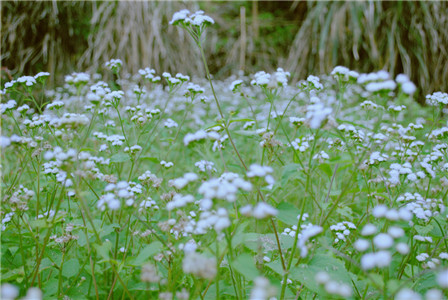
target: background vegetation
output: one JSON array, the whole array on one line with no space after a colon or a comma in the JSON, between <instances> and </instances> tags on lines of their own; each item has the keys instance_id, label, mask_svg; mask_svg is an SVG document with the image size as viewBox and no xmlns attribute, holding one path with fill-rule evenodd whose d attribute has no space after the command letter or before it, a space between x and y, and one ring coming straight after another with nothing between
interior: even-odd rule
<instances>
[{"instance_id":1,"label":"background vegetation","mask_svg":"<svg viewBox=\"0 0 448 300\"><path fill-rule=\"evenodd\" d=\"M8 69L12 76L28 75L47 70L53 75L52 81L61 80L63 75L76 70L98 71L109 58L121 58L126 64L126 69L132 73L143 67L154 67L158 72L175 71L202 76L203 72L199 56L191 45L192 41L184 32L168 24L173 12L183 8L195 9L202 8L218 22L208 33L206 54L212 65L212 72L218 77L223 77L242 69L247 73L262 69L270 71L278 67L284 67L292 73L294 79L302 79L305 75L329 73L335 65L343 65L364 73L384 68L394 74L405 72L421 88L419 100L423 100L422 95L439 90L446 91L448 86L448 2L375 1L347 2L261 1L213 1L198 2L154 1L148 2L134 1L95 2L71 1L46 1L38 2L2 1L1 58L3 77Z\"/></svg>"}]
</instances>

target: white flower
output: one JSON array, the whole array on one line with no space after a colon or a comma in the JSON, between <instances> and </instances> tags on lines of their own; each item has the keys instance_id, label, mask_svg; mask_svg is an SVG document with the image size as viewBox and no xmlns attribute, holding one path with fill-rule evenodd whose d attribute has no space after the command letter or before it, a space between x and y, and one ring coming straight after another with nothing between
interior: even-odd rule
<instances>
[{"instance_id":1,"label":"white flower","mask_svg":"<svg viewBox=\"0 0 448 300\"><path fill-rule=\"evenodd\" d=\"M330 107L325 107L323 103L319 102L317 103L308 105L307 107L306 118L308 123L311 128L315 129L319 128L324 120L328 118L328 117L332 112L332 108Z\"/></svg>"},{"instance_id":2,"label":"white flower","mask_svg":"<svg viewBox=\"0 0 448 300\"><path fill-rule=\"evenodd\" d=\"M368 240L364 239L358 239L354 244L355 249L361 252L362 252L368 249L369 245L370 245Z\"/></svg>"},{"instance_id":3,"label":"white flower","mask_svg":"<svg viewBox=\"0 0 448 300\"><path fill-rule=\"evenodd\" d=\"M406 288L403 288L405 289L401 289L397 294L396 293L395 300L420 300L422 299L421 295L415 292L410 289Z\"/></svg>"},{"instance_id":4,"label":"white flower","mask_svg":"<svg viewBox=\"0 0 448 300\"><path fill-rule=\"evenodd\" d=\"M429 258L429 255L426 253L420 253L420 254L416 256L416 259L421 262L422 262Z\"/></svg>"},{"instance_id":5,"label":"white flower","mask_svg":"<svg viewBox=\"0 0 448 300\"><path fill-rule=\"evenodd\" d=\"M207 279L213 279L216 275L217 271L216 266L216 260L214 257L208 258L201 254L194 252L187 252L183 260L182 265L183 271L188 274L192 274L199 277Z\"/></svg>"},{"instance_id":6,"label":"white flower","mask_svg":"<svg viewBox=\"0 0 448 300\"><path fill-rule=\"evenodd\" d=\"M278 210L274 208L270 205L266 203L262 202L259 202L254 208L252 212L252 215L257 219L261 219L266 218L272 216L276 216L278 212Z\"/></svg>"},{"instance_id":7,"label":"white flower","mask_svg":"<svg viewBox=\"0 0 448 300\"><path fill-rule=\"evenodd\" d=\"M276 296L276 291L275 287L270 284L269 280L263 277L256 277L254 281L254 286L251 292L249 299L252 300L265 300L272 299L270 298Z\"/></svg>"},{"instance_id":8,"label":"white flower","mask_svg":"<svg viewBox=\"0 0 448 300\"><path fill-rule=\"evenodd\" d=\"M243 83L243 80L236 80L232 82L229 86L229 90L235 92L239 86Z\"/></svg>"},{"instance_id":9,"label":"white flower","mask_svg":"<svg viewBox=\"0 0 448 300\"><path fill-rule=\"evenodd\" d=\"M404 234L404 230L402 228L395 226L393 226L388 229L388 234L394 238L398 238L403 236Z\"/></svg>"},{"instance_id":10,"label":"white flower","mask_svg":"<svg viewBox=\"0 0 448 300\"><path fill-rule=\"evenodd\" d=\"M448 289L448 269L445 269L443 270L437 274L437 282L442 289Z\"/></svg>"},{"instance_id":11,"label":"white flower","mask_svg":"<svg viewBox=\"0 0 448 300\"><path fill-rule=\"evenodd\" d=\"M320 82L320 81L319 77L311 75L310 74L307 78L307 82L311 83L312 87L318 90L321 89L323 89L323 85Z\"/></svg>"},{"instance_id":12,"label":"white flower","mask_svg":"<svg viewBox=\"0 0 448 300\"><path fill-rule=\"evenodd\" d=\"M12 300L19 296L19 289L15 286L11 284L7 283L3 283L1 286L1 299L6 300Z\"/></svg>"},{"instance_id":13,"label":"white flower","mask_svg":"<svg viewBox=\"0 0 448 300\"><path fill-rule=\"evenodd\" d=\"M368 270L372 269L376 267L386 267L390 264L392 257L389 251L383 251L368 253L362 256L361 261L361 265L363 269Z\"/></svg>"},{"instance_id":14,"label":"white flower","mask_svg":"<svg viewBox=\"0 0 448 300\"><path fill-rule=\"evenodd\" d=\"M122 60L118 59L112 59L105 63L105 66L111 70L116 70L120 69L123 64Z\"/></svg>"},{"instance_id":15,"label":"white flower","mask_svg":"<svg viewBox=\"0 0 448 300\"><path fill-rule=\"evenodd\" d=\"M380 218L386 216L386 214L388 211L388 210L387 206L383 205L378 205L373 209L372 214L375 218Z\"/></svg>"},{"instance_id":16,"label":"white flower","mask_svg":"<svg viewBox=\"0 0 448 300\"><path fill-rule=\"evenodd\" d=\"M404 243L398 243L396 246L396 248L397 252L398 252L403 255L405 255L409 253L409 249L410 250L408 245Z\"/></svg>"},{"instance_id":17,"label":"white flower","mask_svg":"<svg viewBox=\"0 0 448 300\"><path fill-rule=\"evenodd\" d=\"M366 236L372 235L376 233L377 232L377 228L372 224L366 224L363 228L361 232L361 235Z\"/></svg>"},{"instance_id":18,"label":"white flower","mask_svg":"<svg viewBox=\"0 0 448 300\"><path fill-rule=\"evenodd\" d=\"M426 300L442 300L444 299L443 292L437 289L431 289L426 292L425 297Z\"/></svg>"},{"instance_id":19,"label":"white flower","mask_svg":"<svg viewBox=\"0 0 448 300\"><path fill-rule=\"evenodd\" d=\"M186 9L184 9L175 13L174 14L171 21L170 20L169 24L174 25L178 23L180 21L184 21L190 13L190 11Z\"/></svg>"},{"instance_id":20,"label":"white flower","mask_svg":"<svg viewBox=\"0 0 448 300\"><path fill-rule=\"evenodd\" d=\"M392 247L393 243L393 239L390 235L383 233L381 233L376 236L373 238L374 245L380 249L386 249Z\"/></svg>"}]
</instances>

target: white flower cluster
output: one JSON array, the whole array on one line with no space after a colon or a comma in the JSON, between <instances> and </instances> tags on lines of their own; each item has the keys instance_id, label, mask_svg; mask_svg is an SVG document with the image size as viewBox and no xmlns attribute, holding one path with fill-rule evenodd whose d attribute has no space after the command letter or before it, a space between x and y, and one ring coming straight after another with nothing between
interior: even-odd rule
<instances>
[{"instance_id":1,"label":"white flower cluster","mask_svg":"<svg viewBox=\"0 0 448 300\"><path fill-rule=\"evenodd\" d=\"M210 161L202 160L197 162L196 161L195 166L198 168L200 172L217 172L216 168L214 168L214 163Z\"/></svg>"},{"instance_id":2,"label":"white flower cluster","mask_svg":"<svg viewBox=\"0 0 448 300\"><path fill-rule=\"evenodd\" d=\"M251 178L254 177L264 177L266 182L269 185L270 189L275 182L275 181L272 175L269 174L273 172L273 168L269 166L261 166L256 164L252 164L247 172L247 177Z\"/></svg>"},{"instance_id":3,"label":"white flower cluster","mask_svg":"<svg viewBox=\"0 0 448 300\"><path fill-rule=\"evenodd\" d=\"M324 161L329 159L330 158L328 154L324 151L321 151L319 152L312 157L314 158L312 159L317 160L321 163Z\"/></svg>"},{"instance_id":4,"label":"white flower cluster","mask_svg":"<svg viewBox=\"0 0 448 300\"><path fill-rule=\"evenodd\" d=\"M90 81L90 75L86 73L82 73L73 73L70 75L65 76L65 82L69 84L79 85L86 84Z\"/></svg>"},{"instance_id":5,"label":"white flower cluster","mask_svg":"<svg viewBox=\"0 0 448 300\"><path fill-rule=\"evenodd\" d=\"M306 80L308 84L308 86L312 89L320 90L323 89L323 86L321 82L319 77L313 75L309 75Z\"/></svg>"},{"instance_id":6,"label":"white flower cluster","mask_svg":"<svg viewBox=\"0 0 448 300\"><path fill-rule=\"evenodd\" d=\"M370 270L376 267L380 268L389 266L392 258L392 247L395 247L395 251L402 255L405 255L409 253L410 249L406 243L398 241L400 238L404 237L405 233L401 227L395 225L388 228L387 233L381 232L377 234L377 227L372 224L366 224L361 231L361 235L366 236L371 236L375 235L372 239L372 241L362 238L358 239L354 244L354 248L359 252L363 252L370 248L371 244L373 244L376 250L380 250L375 252L368 252L361 257L361 265L363 269ZM379 218L387 214L387 208L377 206L374 210L374 217ZM398 220L396 217L389 220ZM407 215L406 219L409 219Z\"/></svg>"},{"instance_id":7,"label":"white flower cluster","mask_svg":"<svg viewBox=\"0 0 448 300\"><path fill-rule=\"evenodd\" d=\"M325 271L320 271L315 275L315 279L318 284L324 285L326 292L330 294L339 296L343 298L348 298L352 295L352 291L349 285L331 279L327 272L323 272Z\"/></svg>"},{"instance_id":8,"label":"white flower cluster","mask_svg":"<svg viewBox=\"0 0 448 300\"><path fill-rule=\"evenodd\" d=\"M121 59L111 59L105 63L105 66L111 70L113 71L117 71L122 68L123 63Z\"/></svg>"},{"instance_id":9,"label":"white flower cluster","mask_svg":"<svg viewBox=\"0 0 448 300\"><path fill-rule=\"evenodd\" d=\"M154 76L156 72L155 70L147 67L148 68L143 69L139 69L138 72L143 78L147 79L153 83L158 82L162 79L161 78L160 76Z\"/></svg>"},{"instance_id":10,"label":"white flower cluster","mask_svg":"<svg viewBox=\"0 0 448 300\"><path fill-rule=\"evenodd\" d=\"M243 215L248 216L252 216L257 219L262 219L270 217L275 216L278 214L278 210L268 204L263 202L259 202L255 207L249 204L240 208L240 213Z\"/></svg>"},{"instance_id":11,"label":"white flower cluster","mask_svg":"<svg viewBox=\"0 0 448 300\"><path fill-rule=\"evenodd\" d=\"M6 103L1 103L0 106L0 110L1 114L3 114L7 111L14 109L16 107L17 103L15 100L10 100Z\"/></svg>"},{"instance_id":12,"label":"white flower cluster","mask_svg":"<svg viewBox=\"0 0 448 300\"><path fill-rule=\"evenodd\" d=\"M163 161L160 161L160 165L164 166L166 169L170 168L175 164L172 162L166 162L165 160L161 160Z\"/></svg>"},{"instance_id":13,"label":"white flower cluster","mask_svg":"<svg viewBox=\"0 0 448 300\"><path fill-rule=\"evenodd\" d=\"M275 89L275 88L287 86L288 80L289 75L290 77L290 72L285 72L282 68L278 68L277 71L272 74L267 73L264 71L260 71L254 74L254 78L251 82L251 85L270 88Z\"/></svg>"},{"instance_id":14,"label":"white flower cluster","mask_svg":"<svg viewBox=\"0 0 448 300\"><path fill-rule=\"evenodd\" d=\"M384 162L388 160L389 158L389 156L387 154L381 153L377 151L376 151L372 153L371 154L369 158L368 163L371 166L379 164L380 162Z\"/></svg>"},{"instance_id":15,"label":"white flower cluster","mask_svg":"<svg viewBox=\"0 0 448 300\"><path fill-rule=\"evenodd\" d=\"M239 189L246 191L250 191L252 187L251 183L240 178L238 174L227 172L229 173L224 173L218 178L213 178L207 181L203 182L199 188L197 192L203 195L204 199L201 200L201 209L207 210L211 208L212 204L212 199L221 199L225 200L229 202L233 202L236 200L236 196Z\"/></svg>"},{"instance_id":16,"label":"white flower cluster","mask_svg":"<svg viewBox=\"0 0 448 300\"><path fill-rule=\"evenodd\" d=\"M3 283L0 288L0 298L3 300L12 300L16 299L19 295L20 293L19 288L12 284L8 283ZM39 288L35 287L30 287L27 291L25 297L19 299L23 300L42 300L43 296L42 292Z\"/></svg>"},{"instance_id":17,"label":"white flower cluster","mask_svg":"<svg viewBox=\"0 0 448 300\"><path fill-rule=\"evenodd\" d=\"M46 109L52 110L56 110L61 108L65 105L63 101L54 101L46 106ZM29 106L27 107L26 108L25 105L19 108L18 109L18 111L21 112L24 110L30 109L29 108ZM20 109L20 111L19 110Z\"/></svg>"},{"instance_id":18,"label":"white flower cluster","mask_svg":"<svg viewBox=\"0 0 448 300\"><path fill-rule=\"evenodd\" d=\"M266 71L260 71L254 74L254 78L251 82L251 85L256 85L262 87L264 87L268 85L270 81L271 77L271 75L270 74L265 72Z\"/></svg>"},{"instance_id":19,"label":"white flower cluster","mask_svg":"<svg viewBox=\"0 0 448 300\"><path fill-rule=\"evenodd\" d=\"M184 96L186 97L190 97L194 99L197 94L201 94L205 92L204 88L203 88L198 85L191 82L189 82L185 88L187 90L184 92Z\"/></svg>"},{"instance_id":20,"label":"white flower cluster","mask_svg":"<svg viewBox=\"0 0 448 300\"><path fill-rule=\"evenodd\" d=\"M388 72L383 70L377 72L366 74L360 74L357 80L357 84L365 84L365 89L369 92L373 93L387 90L391 91L395 90L396 86L395 81L391 80Z\"/></svg>"},{"instance_id":21,"label":"white flower cluster","mask_svg":"<svg viewBox=\"0 0 448 300\"><path fill-rule=\"evenodd\" d=\"M376 104L369 100L365 100L367 101L363 101L360 105L361 108L368 110L375 110L381 107L383 107Z\"/></svg>"},{"instance_id":22,"label":"white flower cluster","mask_svg":"<svg viewBox=\"0 0 448 300\"><path fill-rule=\"evenodd\" d=\"M110 143L111 143L112 146L120 146L124 144L125 138L124 136L120 135L114 135L108 136L105 134L101 132L93 132L93 136L100 140L104 140Z\"/></svg>"},{"instance_id":23,"label":"white flower cluster","mask_svg":"<svg viewBox=\"0 0 448 300\"><path fill-rule=\"evenodd\" d=\"M276 296L276 288L272 285L270 284L269 280L264 277L258 277L254 279L254 287L253 287L249 297L250 300L266 300L271 299Z\"/></svg>"},{"instance_id":24,"label":"white flower cluster","mask_svg":"<svg viewBox=\"0 0 448 300\"><path fill-rule=\"evenodd\" d=\"M310 135L309 136L305 136L301 138L296 138L295 140L291 141L290 147L292 147L297 151L304 152L308 149L310 148L310 141L311 143L314 139L314 136Z\"/></svg>"},{"instance_id":25,"label":"white flower cluster","mask_svg":"<svg viewBox=\"0 0 448 300\"><path fill-rule=\"evenodd\" d=\"M120 90L116 91L112 91L108 93L104 96L104 101L105 99L104 105L107 107L112 106L117 107L119 103L124 95L124 92Z\"/></svg>"},{"instance_id":26,"label":"white flower cluster","mask_svg":"<svg viewBox=\"0 0 448 300\"><path fill-rule=\"evenodd\" d=\"M178 123L177 123L173 120L169 118L168 119L164 121L164 127L169 128L176 128L178 127Z\"/></svg>"},{"instance_id":27,"label":"white flower cluster","mask_svg":"<svg viewBox=\"0 0 448 300\"><path fill-rule=\"evenodd\" d=\"M344 221L342 222L335 224L337 225L332 225L330 226L330 230L335 231L336 236L337 236L334 241L334 243L338 243L340 241L346 241L346 235L347 237L350 233L350 229L356 229L356 227L352 222Z\"/></svg>"},{"instance_id":28,"label":"white flower cluster","mask_svg":"<svg viewBox=\"0 0 448 300\"><path fill-rule=\"evenodd\" d=\"M22 83L26 85L27 86L34 86L32 85L36 84L36 79L32 76L21 76L23 77L19 77L17 80L18 83Z\"/></svg>"},{"instance_id":29,"label":"white flower cluster","mask_svg":"<svg viewBox=\"0 0 448 300\"><path fill-rule=\"evenodd\" d=\"M234 80L229 86L229 90L233 92L236 92L239 86L240 88L241 84L242 86L243 80Z\"/></svg>"},{"instance_id":30,"label":"white flower cluster","mask_svg":"<svg viewBox=\"0 0 448 300\"><path fill-rule=\"evenodd\" d=\"M212 280L215 277L217 272L216 265L216 260L214 257L208 258L202 254L195 252L187 252L183 260L182 265L183 271L188 274L192 274L201 278Z\"/></svg>"},{"instance_id":31,"label":"white flower cluster","mask_svg":"<svg viewBox=\"0 0 448 300\"><path fill-rule=\"evenodd\" d=\"M381 268L389 266L392 258L390 251L384 250L381 251L368 253L362 256L361 261L361 267L365 270L370 270L376 267Z\"/></svg>"},{"instance_id":32,"label":"white flower cluster","mask_svg":"<svg viewBox=\"0 0 448 300\"><path fill-rule=\"evenodd\" d=\"M400 112L406 109L406 106L404 105L391 105L387 108L389 111Z\"/></svg>"},{"instance_id":33,"label":"white flower cluster","mask_svg":"<svg viewBox=\"0 0 448 300\"><path fill-rule=\"evenodd\" d=\"M302 125L303 125L306 120L305 118L291 117L290 116L289 121L293 126L294 126L298 127Z\"/></svg>"},{"instance_id":34,"label":"white flower cluster","mask_svg":"<svg viewBox=\"0 0 448 300\"><path fill-rule=\"evenodd\" d=\"M83 114L69 113L64 113L64 115L60 118L54 118L54 119L50 121L49 125L55 128L78 128L76 127L87 125L90 121L90 120L87 116Z\"/></svg>"},{"instance_id":35,"label":"white flower cluster","mask_svg":"<svg viewBox=\"0 0 448 300\"><path fill-rule=\"evenodd\" d=\"M440 259L436 258L430 258L430 256L426 253L421 253L415 257L416 259L417 260L422 263L422 267L426 269L427 268L432 269L436 269L441 262Z\"/></svg>"},{"instance_id":36,"label":"white flower cluster","mask_svg":"<svg viewBox=\"0 0 448 300\"><path fill-rule=\"evenodd\" d=\"M154 210L158 210L159 208L159 207L155 201L150 197L148 196L146 200L142 200L140 204L139 205L139 212L145 211L146 209L150 208Z\"/></svg>"},{"instance_id":37,"label":"white flower cluster","mask_svg":"<svg viewBox=\"0 0 448 300\"><path fill-rule=\"evenodd\" d=\"M214 24L214 20L210 17L206 15L204 15L204 12L200 10L193 13L186 9L184 9L180 11L173 14L172 20L168 23L172 25L177 25L179 24L187 26L191 25L200 27L203 26Z\"/></svg>"},{"instance_id":38,"label":"white flower cluster","mask_svg":"<svg viewBox=\"0 0 448 300\"><path fill-rule=\"evenodd\" d=\"M206 234L209 230L209 228L212 228L219 233L226 228L228 228L231 224L228 214L227 210L224 208L218 208L216 212L214 211L206 211L201 213L198 221L195 225L194 234Z\"/></svg>"},{"instance_id":39,"label":"white flower cluster","mask_svg":"<svg viewBox=\"0 0 448 300\"><path fill-rule=\"evenodd\" d=\"M142 151L142 147L138 145L134 145L130 147L125 147L124 150L125 153L128 153L132 155L138 154L137 153Z\"/></svg>"},{"instance_id":40,"label":"white flower cluster","mask_svg":"<svg viewBox=\"0 0 448 300\"><path fill-rule=\"evenodd\" d=\"M12 218L15 214L15 212L10 212L6 214L2 220L2 230L3 232L6 228L6 223L10 222L12 219Z\"/></svg>"},{"instance_id":41,"label":"white flower cluster","mask_svg":"<svg viewBox=\"0 0 448 300\"><path fill-rule=\"evenodd\" d=\"M403 221L410 221L412 218L412 214L409 208L405 207L401 207L400 209L390 208L390 209L385 205L378 205L372 209L372 215L376 218L385 218L392 221L402 220Z\"/></svg>"},{"instance_id":42,"label":"white flower cluster","mask_svg":"<svg viewBox=\"0 0 448 300\"><path fill-rule=\"evenodd\" d=\"M332 71L330 75L334 76L341 80L342 81L347 81L350 79L356 79L359 77L359 73L351 70L346 67L342 66L336 66Z\"/></svg>"},{"instance_id":43,"label":"white flower cluster","mask_svg":"<svg viewBox=\"0 0 448 300\"><path fill-rule=\"evenodd\" d=\"M321 102L316 102L318 103L308 105L307 107L306 116L307 123L309 124L310 128L316 129L320 127L321 127L322 122L328 118L332 112L333 111L331 107L327 107Z\"/></svg>"},{"instance_id":44,"label":"white flower cluster","mask_svg":"<svg viewBox=\"0 0 448 300\"><path fill-rule=\"evenodd\" d=\"M191 143L197 141L203 140L205 139L218 140L221 138L220 134L214 131L210 131L208 132L204 130L200 130L194 133L190 133L186 134L183 140L185 146L187 146Z\"/></svg>"},{"instance_id":45,"label":"white flower cluster","mask_svg":"<svg viewBox=\"0 0 448 300\"><path fill-rule=\"evenodd\" d=\"M414 94L417 88L416 88L415 84L411 81L410 80L408 76L404 74L398 74L396 77L395 81L400 85L402 92L408 95L410 95Z\"/></svg>"},{"instance_id":46,"label":"white flower cluster","mask_svg":"<svg viewBox=\"0 0 448 300\"><path fill-rule=\"evenodd\" d=\"M175 194L173 197L172 201L171 201L166 204L166 208L169 212L170 211L174 209L183 207L190 203L193 203L195 199L194 196L190 195L186 195L184 196L180 194Z\"/></svg>"},{"instance_id":47,"label":"white flower cluster","mask_svg":"<svg viewBox=\"0 0 448 300\"><path fill-rule=\"evenodd\" d=\"M426 103L429 105L434 106L443 105L447 105L448 103L448 93L438 92L436 92L430 95L426 95Z\"/></svg>"},{"instance_id":48,"label":"white flower cluster","mask_svg":"<svg viewBox=\"0 0 448 300\"><path fill-rule=\"evenodd\" d=\"M445 212L446 208L444 204L442 199L433 199L429 198L425 199L424 197L417 193L412 194L410 193L406 193L399 196L397 199L398 202L408 202L405 207L418 219L425 221L429 221L429 219L437 215Z\"/></svg>"},{"instance_id":49,"label":"white flower cluster","mask_svg":"<svg viewBox=\"0 0 448 300\"><path fill-rule=\"evenodd\" d=\"M182 83L190 80L190 77L186 75L180 74L182 73L177 73L174 77L169 73L168 72L164 72L162 75L162 76L168 83L169 84L174 87L181 85Z\"/></svg>"},{"instance_id":50,"label":"white flower cluster","mask_svg":"<svg viewBox=\"0 0 448 300\"><path fill-rule=\"evenodd\" d=\"M101 196L97 203L97 207L102 211L103 211L107 208L111 210L116 210L120 209L123 200L127 206L132 206L135 201L135 194L142 194L142 185L132 182L121 181L115 184L111 183L106 186L104 190L105 194Z\"/></svg>"},{"instance_id":51,"label":"white flower cluster","mask_svg":"<svg viewBox=\"0 0 448 300\"><path fill-rule=\"evenodd\" d=\"M185 187L188 183L196 181L198 179L198 175L194 173L190 172L183 174L183 177L177 178L169 181L169 185L173 186L177 189L181 189Z\"/></svg>"},{"instance_id":52,"label":"white flower cluster","mask_svg":"<svg viewBox=\"0 0 448 300\"><path fill-rule=\"evenodd\" d=\"M408 299L417 300L423 300L422 296L417 292L413 291L412 289L406 288L402 288L395 296L394 300L410 300ZM433 288L428 290L425 294L425 298L423 299L429 300L442 300L446 299L444 296L442 291L435 288Z\"/></svg>"},{"instance_id":53,"label":"white flower cluster","mask_svg":"<svg viewBox=\"0 0 448 300\"><path fill-rule=\"evenodd\" d=\"M148 170L140 176L139 175L138 180L144 185L148 185L152 184L152 187L157 188L160 186L163 180L162 178L158 178L155 174L153 174Z\"/></svg>"},{"instance_id":54,"label":"white flower cluster","mask_svg":"<svg viewBox=\"0 0 448 300\"><path fill-rule=\"evenodd\" d=\"M302 257L306 257L308 253L308 243L311 239L313 237L317 235L323 231L323 227L309 223L307 224L302 224L301 227L302 231L298 233L298 238L297 245L301 251L300 254ZM292 229L288 228L285 228L281 235L288 235L294 238L297 232L297 226L293 225ZM304 213L301 220L305 221L308 217L308 213ZM299 220L300 215L296 216Z\"/></svg>"}]
</instances>

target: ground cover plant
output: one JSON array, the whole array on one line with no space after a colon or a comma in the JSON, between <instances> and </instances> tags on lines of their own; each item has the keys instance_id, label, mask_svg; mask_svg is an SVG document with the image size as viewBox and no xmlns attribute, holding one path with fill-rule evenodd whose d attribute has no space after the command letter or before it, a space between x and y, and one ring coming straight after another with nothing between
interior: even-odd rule
<instances>
[{"instance_id":1,"label":"ground cover plant","mask_svg":"<svg viewBox=\"0 0 448 300\"><path fill-rule=\"evenodd\" d=\"M403 73L394 77L383 70L363 75L338 65L328 76L311 76L295 84L288 83L289 73L281 68L272 73L240 74L223 81L213 81L203 50L205 29L215 22L203 13L183 10L174 14L170 25L182 27L196 43L207 75L207 79L192 79L186 75L165 73L144 67L136 74L126 76L126 66L118 58L105 62L103 74L74 73L65 77L65 86L45 91L46 72L21 77L5 84L2 91L2 208L1 263L2 299L270 299L445 299L448 294L448 255L446 199L448 191L447 123L443 109L448 103L448 94L439 92L426 96L427 107L420 107L412 97L417 88Z\"/></svg>"}]
</instances>

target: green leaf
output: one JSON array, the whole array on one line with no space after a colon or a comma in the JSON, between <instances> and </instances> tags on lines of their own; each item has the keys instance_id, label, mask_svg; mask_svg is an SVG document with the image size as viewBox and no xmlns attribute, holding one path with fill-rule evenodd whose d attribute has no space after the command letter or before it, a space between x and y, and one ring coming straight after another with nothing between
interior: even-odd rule
<instances>
[{"instance_id":1,"label":"green leaf","mask_svg":"<svg viewBox=\"0 0 448 300\"><path fill-rule=\"evenodd\" d=\"M229 124L237 122L251 122L255 120L247 118L243 118L241 119L235 119L230 121Z\"/></svg>"},{"instance_id":2,"label":"green leaf","mask_svg":"<svg viewBox=\"0 0 448 300\"><path fill-rule=\"evenodd\" d=\"M289 225L297 225L298 221L297 217L300 213L299 209L298 209L290 203L282 202L277 207L278 213L276 217L276 218L285 223Z\"/></svg>"},{"instance_id":3,"label":"green leaf","mask_svg":"<svg viewBox=\"0 0 448 300\"><path fill-rule=\"evenodd\" d=\"M159 163L159 160L155 157L143 156L138 159L143 160L147 160L154 163Z\"/></svg>"},{"instance_id":4,"label":"green leaf","mask_svg":"<svg viewBox=\"0 0 448 300\"><path fill-rule=\"evenodd\" d=\"M280 261L278 260L272 262L265 264L265 265L275 272L281 276L284 276L284 273L283 268Z\"/></svg>"},{"instance_id":5,"label":"green leaf","mask_svg":"<svg viewBox=\"0 0 448 300\"><path fill-rule=\"evenodd\" d=\"M352 284L351 280L354 275L352 277L346 269L344 263L340 260L334 257L329 254L320 253L315 255L309 262L305 264L301 264L297 267L290 269L290 278L298 281L302 283L308 288L313 291L317 293L319 292L319 286L315 279L316 274L321 271L325 272L329 275L331 279L340 282L342 282L351 286Z\"/></svg>"},{"instance_id":6,"label":"green leaf","mask_svg":"<svg viewBox=\"0 0 448 300\"><path fill-rule=\"evenodd\" d=\"M45 283L43 286L43 291L44 297L42 298L46 299L53 298L53 299L56 297L50 297L57 293L58 289L58 279L54 278L53 278L49 280L45 282Z\"/></svg>"},{"instance_id":7,"label":"green leaf","mask_svg":"<svg viewBox=\"0 0 448 300\"><path fill-rule=\"evenodd\" d=\"M255 233L248 233L240 232L242 233L238 233L233 237L232 241L232 245L233 247L237 247L238 245L243 244L250 241L257 241L259 236L259 234Z\"/></svg>"},{"instance_id":8,"label":"green leaf","mask_svg":"<svg viewBox=\"0 0 448 300\"><path fill-rule=\"evenodd\" d=\"M74 258L67 261L63 264L62 275L67 278L69 278L73 277L78 274L80 266L78 259Z\"/></svg>"},{"instance_id":9,"label":"green leaf","mask_svg":"<svg viewBox=\"0 0 448 300\"><path fill-rule=\"evenodd\" d=\"M49 268L53 266L53 264L51 260L47 258L43 258L40 264L39 268L39 272L40 272L45 269Z\"/></svg>"},{"instance_id":10,"label":"green leaf","mask_svg":"<svg viewBox=\"0 0 448 300\"><path fill-rule=\"evenodd\" d=\"M254 257L248 253L244 253L240 255L232 262L232 267L238 272L242 275L248 280L251 281L259 275L259 273L254 263Z\"/></svg>"},{"instance_id":11,"label":"green leaf","mask_svg":"<svg viewBox=\"0 0 448 300\"><path fill-rule=\"evenodd\" d=\"M330 178L332 177L333 173L333 172L329 164L328 163L325 163L321 164L317 167L321 170Z\"/></svg>"},{"instance_id":12,"label":"green leaf","mask_svg":"<svg viewBox=\"0 0 448 300\"><path fill-rule=\"evenodd\" d=\"M107 241L100 245L95 244L94 246L99 256L103 258L104 260L108 261L110 258L111 243Z\"/></svg>"},{"instance_id":13,"label":"green leaf","mask_svg":"<svg viewBox=\"0 0 448 300\"><path fill-rule=\"evenodd\" d=\"M282 185L284 185L292 178L293 178L299 174L300 166L301 165L293 163L283 167L283 169L281 179Z\"/></svg>"},{"instance_id":14,"label":"green leaf","mask_svg":"<svg viewBox=\"0 0 448 300\"><path fill-rule=\"evenodd\" d=\"M163 246L161 242L157 241L155 241L141 250L137 257L135 258L136 259L129 264L135 266L140 266L144 264L149 258L159 252L163 249Z\"/></svg>"},{"instance_id":15,"label":"green leaf","mask_svg":"<svg viewBox=\"0 0 448 300\"><path fill-rule=\"evenodd\" d=\"M434 227L431 225L422 226L418 225L415 225L414 227L419 234L420 235L426 236L424 235L426 235L433 230Z\"/></svg>"},{"instance_id":16,"label":"green leaf","mask_svg":"<svg viewBox=\"0 0 448 300\"><path fill-rule=\"evenodd\" d=\"M128 155L124 153L119 153L112 155L112 157L110 159L111 162L119 163L129 161L130 159L129 155Z\"/></svg>"}]
</instances>

